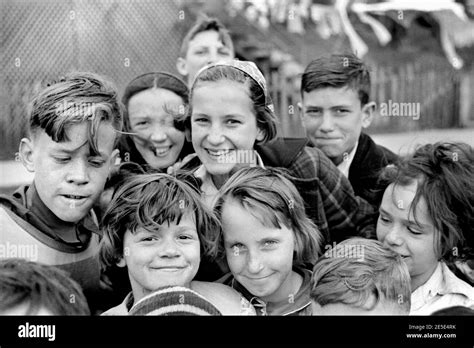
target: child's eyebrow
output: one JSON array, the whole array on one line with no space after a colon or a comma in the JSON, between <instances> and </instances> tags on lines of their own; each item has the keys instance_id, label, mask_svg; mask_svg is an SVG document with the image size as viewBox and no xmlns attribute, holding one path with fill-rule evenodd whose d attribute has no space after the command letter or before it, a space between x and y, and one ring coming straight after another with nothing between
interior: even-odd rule
<instances>
[{"instance_id":1,"label":"child's eyebrow","mask_svg":"<svg viewBox=\"0 0 474 348\"><path fill-rule=\"evenodd\" d=\"M331 107L331 109L344 108L349 108L352 106L343 104L341 105L336 105Z\"/></svg>"}]
</instances>

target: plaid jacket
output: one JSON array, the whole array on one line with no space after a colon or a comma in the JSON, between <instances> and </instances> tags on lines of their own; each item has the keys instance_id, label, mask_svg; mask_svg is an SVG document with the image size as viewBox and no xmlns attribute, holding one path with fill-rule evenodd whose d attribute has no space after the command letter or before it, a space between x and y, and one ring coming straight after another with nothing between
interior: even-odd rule
<instances>
[{"instance_id":1,"label":"plaid jacket","mask_svg":"<svg viewBox=\"0 0 474 348\"><path fill-rule=\"evenodd\" d=\"M316 224L325 238L325 243L339 242L352 236L361 236L369 238L375 238L376 214L373 207L360 197L356 197L349 181L325 155L318 148L304 146L287 167L292 180L307 205L306 213Z\"/></svg>"}]
</instances>

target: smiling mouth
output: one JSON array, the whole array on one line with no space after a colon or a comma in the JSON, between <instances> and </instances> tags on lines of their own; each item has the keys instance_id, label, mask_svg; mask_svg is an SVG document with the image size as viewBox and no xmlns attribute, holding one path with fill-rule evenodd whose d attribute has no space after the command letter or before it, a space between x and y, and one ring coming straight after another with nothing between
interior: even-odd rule
<instances>
[{"instance_id":1,"label":"smiling mouth","mask_svg":"<svg viewBox=\"0 0 474 348\"><path fill-rule=\"evenodd\" d=\"M268 276L260 277L246 277L250 280L253 281L257 281L266 279L270 277L272 275L266 275Z\"/></svg>"},{"instance_id":2,"label":"smiling mouth","mask_svg":"<svg viewBox=\"0 0 474 348\"><path fill-rule=\"evenodd\" d=\"M82 200L88 198L88 196L74 195L65 194L63 195L62 196L68 199L75 200L79 200L77 201Z\"/></svg>"},{"instance_id":3,"label":"smiling mouth","mask_svg":"<svg viewBox=\"0 0 474 348\"><path fill-rule=\"evenodd\" d=\"M163 157L168 154L172 146L171 144L171 146L158 148L154 147L151 147L150 149L156 157Z\"/></svg>"},{"instance_id":4,"label":"smiling mouth","mask_svg":"<svg viewBox=\"0 0 474 348\"><path fill-rule=\"evenodd\" d=\"M168 272L179 271L184 269L187 268L183 266L177 267L179 266L174 267L170 266L171 267L152 267L153 270L156 270Z\"/></svg>"},{"instance_id":5,"label":"smiling mouth","mask_svg":"<svg viewBox=\"0 0 474 348\"><path fill-rule=\"evenodd\" d=\"M232 150L228 149L224 150L215 150L205 149L208 154L213 158L218 158L222 156L225 156L231 153Z\"/></svg>"}]
</instances>

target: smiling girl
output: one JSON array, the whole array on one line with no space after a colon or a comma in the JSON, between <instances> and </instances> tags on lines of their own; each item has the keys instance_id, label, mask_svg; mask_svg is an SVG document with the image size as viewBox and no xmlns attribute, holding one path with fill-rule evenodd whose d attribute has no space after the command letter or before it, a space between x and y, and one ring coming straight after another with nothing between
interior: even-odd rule
<instances>
[{"instance_id":1,"label":"smiling girl","mask_svg":"<svg viewBox=\"0 0 474 348\"><path fill-rule=\"evenodd\" d=\"M473 257L474 193L472 181L474 174L474 154L471 148L465 144L436 143L422 146L410 157L404 160L397 168L393 167L385 169L384 177L390 184L385 191L381 205L377 228L377 237L387 247L400 254L408 266L411 278L412 297L410 315L429 315L435 311L453 306L474 307L474 288L461 280L449 269L446 263Z\"/></svg>"},{"instance_id":2,"label":"smiling girl","mask_svg":"<svg viewBox=\"0 0 474 348\"><path fill-rule=\"evenodd\" d=\"M209 207L213 206L219 189L236 171L243 167L256 166L264 167L264 160L266 165L288 169L288 173L306 203L306 212L322 233L327 243L337 242L351 236L375 234L375 222L373 208L366 202L356 197L349 182L326 156L318 149L302 145L295 151L286 151L288 146L284 143L277 141L277 117L274 113L264 77L255 64L251 62L234 60L214 63L203 68L198 72L191 87L189 110L186 116L185 125L190 131L192 143L197 156L194 175L202 181L200 188L204 202Z\"/></svg>"},{"instance_id":3,"label":"smiling girl","mask_svg":"<svg viewBox=\"0 0 474 348\"><path fill-rule=\"evenodd\" d=\"M187 155L193 152L191 144L186 141L183 123L178 121L179 115L185 112L188 102L188 89L185 83L174 75L162 72L154 72L138 76L127 85L122 101L126 108L124 123L126 133L122 137L120 141L120 151L122 162L133 162L139 164L146 169L151 169L159 171L164 171Z\"/></svg>"},{"instance_id":4,"label":"smiling girl","mask_svg":"<svg viewBox=\"0 0 474 348\"><path fill-rule=\"evenodd\" d=\"M222 224L222 229L216 237L213 251L215 256L226 257L231 273L223 277L220 281L231 286L243 294L257 309L258 315L311 315L310 287L311 273L310 269L318 257L322 237L317 228L304 213L304 202L293 184L279 170L254 167L241 169L223 186L215 208Z\"/></svg>"}]
</instances>

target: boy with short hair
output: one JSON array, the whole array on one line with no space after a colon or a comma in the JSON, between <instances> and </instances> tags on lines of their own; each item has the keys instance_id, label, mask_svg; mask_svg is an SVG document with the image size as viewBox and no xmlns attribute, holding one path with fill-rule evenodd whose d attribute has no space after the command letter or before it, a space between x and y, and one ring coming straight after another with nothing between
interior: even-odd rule
<instances>
[{"instance_id":1,"label":"boy with short hair","mask_svg":"<svg viewBox=\"0 0 474 348\"><path fill-rule=\"evenodd\" d=\"M196 22L187 33L184 38L181 45L180 54L177 60L176 66L179 73L186 77L189 86L191 84L196 73L205 65L222 60L230 60L234 58L235 54L232 40L226 27L216 18L209 17L205 16L197 20Z\"/></svg>"},{"instance_id":2,"label":"boy with short hair","mask_svg":"<svg viewBox=\"0 0 474 348\"><path fill-rule=\"evenodd\" d=\"M41 264L23 259L5 259L0 261L0 315L90 315L87 301L83 294L81 287L63 271L55 267Z\"/></svg>"},{"instance_id":3,"label":"boy with short hair","mask_svg":"<svg viewBox=\"0 0 474 348\"><path fill-rule=\"evenodd\" d=\"M336 245L332 249L327 249L325 253L315 264L311 281L311 291L310 295L312 299L313 315L408 315L410 308L410 276L407 267L400 256L396 253L383 247L382 243L374 240L359 238L350 238Z\"/></svg>"},{"instance_id":4,"label":"boy with short hair","mask_svg":"<svg viewBox=\"0 0 474 348\"><path fill-rule=\"evenodd\" d=\"M361 131L369 126L374 116L375 103L370 101L370 76L368 68L362 61L352 54L341 55L335 54L328 57L322 57L312 61L307 67L302 77L301 94L302 102L299 106L301 117L310 143L324 152L349 180L353 187L356 195L360 196L376 207L380 204L381 197L377 184L378 174L386 165L397 162L397 156L389 150L374 143L370 136Z\"/></svg>"},{"instance_id":5,"label":"boy with short hair","mask_svg":"<svg viewBox=\"0 0 474 348\"><path fill-rule=\"evenodd\" d=\"M118 152L115 148L118 133L122 126L122 114L115 87L97 74L76 72L70 74L51 84L37 95L32 104L29 122L29 137L21 139L20 148L20 157L27 170L35 173L32 185L21 186L12 196L0 196L0 225L2 229L0 243L32 251L25 253L22 257L66 270L83 288L90 301L94 302L94 297L100 289L100 270L98 258L99 229L96 217L91 209L103 190L110 168L114 163ZM89 304L93 309L96 305L90 302Z\"/></svg>"}]
</instances>

